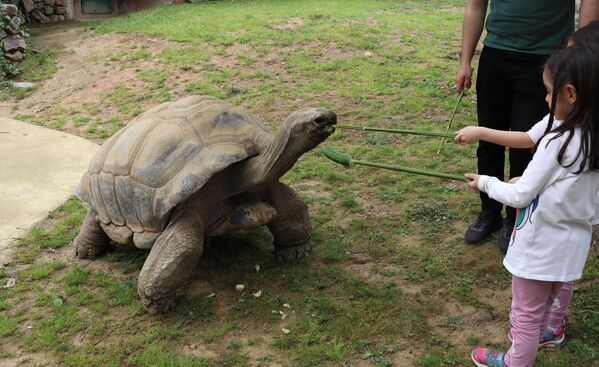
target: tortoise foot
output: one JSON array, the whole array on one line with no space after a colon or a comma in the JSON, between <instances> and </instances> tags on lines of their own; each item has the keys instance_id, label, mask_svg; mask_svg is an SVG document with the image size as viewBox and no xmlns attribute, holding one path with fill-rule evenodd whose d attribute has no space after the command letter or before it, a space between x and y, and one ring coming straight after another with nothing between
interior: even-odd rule
<instances>
[{"instance_id":1,"label":"tortoise foot","mask_svg":"<svg viewBox=\"0 0 599 367\"><path fill-rule=\"evenodd\" d=\"M94 259L103 253L107 250L107 246L98 246L87 241L78 239L76 238L74 241L75 251L75 255L80 259Z\"/></svg>"},{"instance_id":2,"label":"tortoise foot","mask_svg":"<svg viewBox=\"0 0 599 367\"><path fill-rule=\"evenodd\" d=\"M80 259L93 259L107 250L110 244L110 239L103 230L99 222L96 218L96 213L90 209L83 223L79 233L73 242L75 249L75 255Z\"/></svg>"},{"instance_id":3,"label":"tortoise foot","mask_svg":"<svg viewBox=\"0 0 599 367\"><path fill-rule=\"evenodd\" d=\"M309 242L304 244L298 245L290 247L275 247L275 253L276 259L280 261L287 262L303 258L308 256L312 251L312 247Z\"/></svg>"},{"instance_id":4,"label":"tortoise foot","mask_svg":"<svg viewBox=\"0 0 599 367\"><path fill-rule=\"evenodd\" d=\"M140 296L143 306L148 313L152 315L163 314L169 312L175 308L175 296L170 296L157 299L151 299L146 297Z\"/></svg>"}]
</instances>

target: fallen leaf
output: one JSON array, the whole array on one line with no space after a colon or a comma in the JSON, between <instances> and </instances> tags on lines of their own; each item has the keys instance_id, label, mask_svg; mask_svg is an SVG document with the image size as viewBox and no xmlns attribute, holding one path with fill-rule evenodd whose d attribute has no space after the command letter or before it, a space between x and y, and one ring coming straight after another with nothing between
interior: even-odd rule
<instances>
[{"instance_id":1,"label":"fallen leaf","mask_svg":"<svg viewBox=\"0 0 599 367\"><path fill-rule=\"evenodd\" d=\"M53 296L53 306L55 307L59 307L63 306L64 302L63 298L61 296L57 295Z\"/></svg>"}]
</instances>

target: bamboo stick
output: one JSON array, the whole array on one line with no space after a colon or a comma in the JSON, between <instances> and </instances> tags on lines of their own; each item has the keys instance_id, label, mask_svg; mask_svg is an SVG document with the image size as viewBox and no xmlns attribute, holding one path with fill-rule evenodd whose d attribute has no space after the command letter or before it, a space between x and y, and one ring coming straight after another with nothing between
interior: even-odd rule
<instances>
[{"instance_id":1,"label":"bamboo stick","mask_svg":"<svg viewBox=\"0 0 599 367\"><path fill-rule=\"evenodd\" d=\"M398 165L391 165L352 159L351 155L339 152L331 148L324 146L322 150L325 156L335 162L349 167L353 165L359 165L380 168L397 171L405 172L434 177L454 180L468 182L467 178L463 176L437 172L405 167Z\"/></svg>"},{"instance_id":2,"label":"bamboo stick","mask_svg":"<svg viewBox=\"0 0 599 367\"><path fill-rule=\"evenodd\" d=\"M336 124L335 128L355 130L366 131L386 132L391 133L403 134L414 135L433 136L438 137L452 138L456 135L448 132L431 132L414 130L402 129L377 128L373 127L369 127L346 125L342 125Z\"/></svg>"},{"instance_id":3,"label":"bamboo stick","mask_svg":"<svg viewBox=\"0 0 599 367\"><path fill-rule=\"evenodd\" d=\"M449 132L458 107L463 97L464 93L465 90L462 90L461 94L460 92L459 98L455 106L453 111L449 122L446 129L446 133ZM444 144L446 138L444 137L441 142L437 151L437 154L439 154Z\"/></svg>"}]
</instances>

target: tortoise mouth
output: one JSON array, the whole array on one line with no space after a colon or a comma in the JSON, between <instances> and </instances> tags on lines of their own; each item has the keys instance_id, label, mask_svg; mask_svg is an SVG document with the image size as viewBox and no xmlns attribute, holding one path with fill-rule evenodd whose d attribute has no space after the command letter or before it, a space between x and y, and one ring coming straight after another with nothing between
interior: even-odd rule
<instances>
[{"instance_id":1,"label":"tortoise mouth","mask_svg":"<svg viewBox=\"0 0 599 367\"><path fill-rule=\"evenodd\" d=\"M325 137L325 138L330 136L331 135L335 132L335 127L331 125L328 125L323 127L319 130L319 134ZM334 122L333 123L334 125Z\"/></svg>"}]
</instances>

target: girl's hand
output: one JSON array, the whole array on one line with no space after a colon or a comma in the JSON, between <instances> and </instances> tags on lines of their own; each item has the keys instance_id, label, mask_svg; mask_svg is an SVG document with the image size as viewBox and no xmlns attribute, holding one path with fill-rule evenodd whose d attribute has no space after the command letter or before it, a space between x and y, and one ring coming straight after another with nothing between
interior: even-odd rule
<instances>
[{"instance_id":1,"label":"girl's hand","mask_svg":"<svg viewBox=\"0 0 599 367\"><path fill-rule=\"evenodd\" d=\"M482 130L480 127L474 126L468 126L456 131L455 141L459 143L465 143L470 144L478 142L481 138L481 134Z\"/></svg>"},{"instance_id":2,"label":"girl's hand","mask_svg":"<svg viewBox=\"0 0 599 367\"><path fill-rule=\"evenodd\" d=\"M480 177L480 175L472 173L466 173L464 176L471 180L467 183L473 190L478 192L478 181Z\"/></svg>"}]
</instances>

